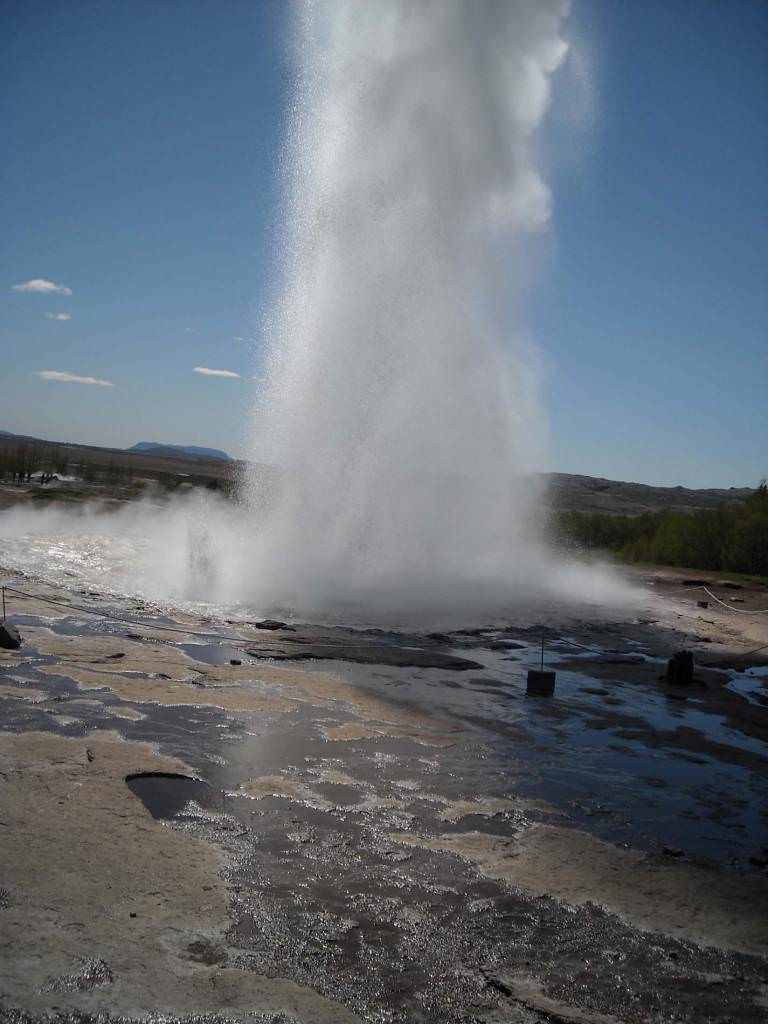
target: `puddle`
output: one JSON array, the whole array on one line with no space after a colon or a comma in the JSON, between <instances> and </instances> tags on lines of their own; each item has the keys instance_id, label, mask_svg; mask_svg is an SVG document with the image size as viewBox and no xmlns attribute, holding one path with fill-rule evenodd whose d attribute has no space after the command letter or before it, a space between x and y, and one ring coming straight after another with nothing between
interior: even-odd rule
<instances>
[{"instance_id":1,"label":"puddle","mask_svg":"<svg viewBox=\"0 0 768 1024\"><path fill-rule=\"evenodd\" d=\"M210 787L204 780L179 774L169 773L136 773L126 777L126 783L131 792L140 799L154 819L171 819L178 815L190 801L194 801L204 808L211 809L220 809L223 799L222 795Z\"/></svg>"},{"instance_id":2,"label":"puddle","mask_svg":"<svg viewBox=\"0 0 768 1024\"><path fill-rule=\"evenodd\" d=\"M190 657L198 661L218 667L233 663L250 665L255 663L254 659L250 657L242 648L213 642L211 643L178 643L173 646L182 651Z\"/></svg>"},{"instance_id":3,"label":"puddle","mask_svg":"<svg viewBox=\"0 0 768 1024\"><path fill-rule=\"evenodd\" d=\"M294 708L290 716L241 711L235 716L213 707L141 703L140 710L127 708L106 689L94 705L79 705L80 689L65 678L41 674L60 659L26 650L28 684L50 695L43 705L4 699L5 727L85 733L96 727L116 728L128 738L162 742L164 751L189 765L190 776L135 776L126 782L156 819L177 817L191 801L206 810L221 811L224 791L236 792L244 780L280 775L311 788L314 798L344 816L361 802L357 781L382 798L381 806L365 803L366 817L406 812L437 827L434 806L418 802L428 772L431 788L452 801L473 795L525 797L550 802L575 825L607 840L652 849L663 843L715 861L747 864L763 830L768 750L760 720L768 695L765 666L726 673L676 700L659 681L664 661L642 634L637 639L601 626L598 643L586 627L578 633L547 637L546 663L558 672L555 699L526 701L526 671L540 658L540 636L518 625L467 633L423 636L307 626L290 639L293 647L334 646L344 654L348 645L387 649L388 663L369 664L332 658L302 662L302 672L336 675L365 698L454 727L462 738L444 748L435 762L422 762L410 736L397 729L359 722L342 704L333 705L332 718L322 718L312 706ZM193 643L191 637L169 646L213 666L267 664L270 649L286 647L286 639L248 640L263 657L255 659L227 640ZM431 658L435 651L474 660L474 670L448 673ZM306 765L330 751L341 755L334 764L346 777L306 772ZM69 620L56 624L55 633L111 634L113 623L88 623L86 629ZM423 641L427 664L402 664L388 654L399 649L409 657ZM489 827L471 817L455 825L454 831ZM398 784L405 774L411 781L412 807ZM262 814L270 806L262 798L255 809Z\"/></svg>"},{"instance_id":4,"label":"puddle","mask_svg":"<svg viewBox=\"0 0 768 1024\"><path fill-rule=\"evenodd\" d=\"M728 689L745 697L750 704L760 707L768 707L768 666L759 666L740 672L736 670L727 670L731 681L727 684Z\"/></svg>"}]
</instances>

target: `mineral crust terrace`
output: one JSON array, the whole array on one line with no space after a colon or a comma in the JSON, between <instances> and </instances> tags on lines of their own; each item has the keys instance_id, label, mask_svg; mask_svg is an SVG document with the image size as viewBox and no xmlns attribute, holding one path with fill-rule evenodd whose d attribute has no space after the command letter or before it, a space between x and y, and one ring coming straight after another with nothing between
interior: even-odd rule
<instances>
[{"instance_id":1,"label":"mineral crust terrace","mask_svg":"<svg viewBox=\"0 0 768 1024\"><path fill-rule=\"evenodd\" d=\"M282 1022L429 1021L532 1023L536 1021L639 1022L674 1013L681 1021L762 1020L767 1009L768 881L760 870L738 873L675 850L665 854L600 837L573 819L567 803L526 792L521 783L536 749L519 734L517 755L499 763L494 736L448 701L418 702L392 682L407 676L459 698L475 676L447 667L450 652L484 660L489 636L450 638L439 668L346 669L339 660L293 668L258 656L259 637L244 625L238 658L217 657L217 644L196 642L188 619L169 635L146 625L130 629L70 615L34 599L19 599L14 611L25 639L21 650L0 653L0 1017L21 1022L100 1018L145 1019L146 1015ZM125 783L136 774L205 779L212 799L158 819ZM597 695L617 673L605 658L595 669ZM647 683L629 663L622 698ZM745 753L759 759L759 740L749 741ZM25 588L44 597L51 589L29 582ZM483 688L494 699L486 665ZM752 761L737 769L746 781Z\"/></svg>"}]
</instances>

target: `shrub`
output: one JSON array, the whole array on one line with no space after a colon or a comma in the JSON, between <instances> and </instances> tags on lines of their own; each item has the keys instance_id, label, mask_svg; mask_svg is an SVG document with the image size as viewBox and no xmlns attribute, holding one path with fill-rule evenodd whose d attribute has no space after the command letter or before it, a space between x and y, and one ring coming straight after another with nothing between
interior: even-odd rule
<instances>
[{"instance_id":1,"label":"shrub","mask_svg":"<svg viewBox=\"0 0 768 1024\"><path fill-rule=\"evenodd\" d=\"M745 502L723 507L717 510L688 512L668 510L633 517L571 512L562 514L555 520L559 540L571 547L606 549L631 562L648 562L675 566L768 575L768 487L764 481Z\"/></svg>"}]
</instances>

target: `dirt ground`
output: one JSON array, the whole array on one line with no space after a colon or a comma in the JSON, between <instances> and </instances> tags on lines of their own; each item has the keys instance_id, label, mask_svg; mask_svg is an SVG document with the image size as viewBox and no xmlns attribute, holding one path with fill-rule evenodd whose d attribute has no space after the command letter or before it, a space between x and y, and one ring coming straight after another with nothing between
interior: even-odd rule
<instances>
[{"instance_id":1,"label":"dirt ground","mask_svg":"<svg viewBox=\"0 0 768 1024\"><path fill-rule=\"evenodd\" d=\"M665 623L681 626L693 634L695 646L713 655L722 654L722 662L729 660L735 663L754 658L756 663L765 664L768 656L768 586L743 579L729 580L722 574L709 575L705 572L665 568L635 570L635 575L669 603L663 609L662 616ZM697 607L700 601L706 602L707 608Z\"/></svg>"}]
</instances>

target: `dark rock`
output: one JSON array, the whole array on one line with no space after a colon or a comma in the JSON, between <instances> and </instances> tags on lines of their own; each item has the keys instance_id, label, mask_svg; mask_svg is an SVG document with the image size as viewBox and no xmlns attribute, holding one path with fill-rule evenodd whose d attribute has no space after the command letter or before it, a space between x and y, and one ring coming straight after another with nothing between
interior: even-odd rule
<instances>
[{"instance_id":1,"label":"dark rock","mask_svg":"<svg viewBox=\"0 0 768 1024\"><path fill-rule=\"evenodd\" d=\"M684 851L679 848L667 846L662 847L662 853L667 856L675 858L681 858L685 856Z\"/></svg>"},{"instance_id":2,"label":"dark rock","mask_svg":"<svg viewBox=\"0 0 768 1024\"><path fill-rule=\"evenodd\" d=\"M666 683L673 685L689 685L693 682L694 660L692 651L678 651L668 661L666 672Z\"/></svg>"},{"instance_id":3,"label":"dark rock","mask_svg":"<svg viewBox=\"0 0 768 1024\"><path fill-rule=\"evenodd\" d=\"M4 622L0 624L0 648L12 650L20 648L22 639L17 629L11 623Z\"/></svg>"},{"instance_id":4,"label":"dark rock","mask_svg":"<svg viewBox=\"0 0 768 1024\"><path fill-rule=\"evenodd\" d=\"M482 669L482 665L474 661L435 651L403 648L392 644L351 642L347 643L297 643L286 640L279 645L265 646L262 650L248 649L247 653L256 658L268 658L274 660L334 660L357 663L407 667L435 668L453 670Z\"/></svg>"},{"instance_id":5,"label":"dark rock","mask_svg":"<svg viewBox=\"0 0 768 1024\"><path fill-rule=\"evenodd\" d=\"M697 601L697 607L704 609L708 608L709 606L709 602L705 600L701 600Z\"/></svg>"},{"instance_id":6,"label":"dark rock","mask_svg":"<svg viewBox=\"0 0 768 1024\"><path fill-rule=\"evenodd\" d=\"M492 989L507 997L513 996L513 991L506 983L496 976L483 972L486 983Z\"/></svg>"},{"instance_id":7,"label":"dark rock","mask_svg":"<svg viewBox=\"0 0 768 1024\"><path fill-rule=\"evenodd\" d=\"M239 666L243 663L240 659L236 659L232 658L234 659L230 659L230 665L235 666Z\"/></svg>"},{"instance_id":8,"label":"dark rock","mask_svg":"<svg viewBox=\"0 0 768 1024\"><path fill-rule=\"evenodd\" d=\"M729 581L725 581L721 584L723 588L735 590L739 590L743 589L743 585L741 584Z\"/></svg>"},{"instance_id":9,"label":"dark rock","mask_svg":"<svg viewBox=\"0 0 768 1024\"><path fill-rule=\"evenodd\" d=\"M94 761L95 757L95 753L91 748L87 748L86 753L87 759L89 763Z\"/></svg>"}]
</instances>

